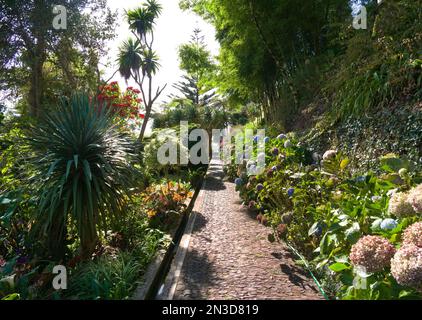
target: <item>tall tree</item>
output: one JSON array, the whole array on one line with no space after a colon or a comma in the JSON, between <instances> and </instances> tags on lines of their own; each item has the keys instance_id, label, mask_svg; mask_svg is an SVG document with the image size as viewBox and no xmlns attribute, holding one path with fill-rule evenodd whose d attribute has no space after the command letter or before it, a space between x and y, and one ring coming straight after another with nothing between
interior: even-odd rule
<instances>
[{"instance_id":1,"label":"tall tree","mask_svg":"<svg viewBox=\"0 0 422 320\"><path fill-rule=\"evenodd\" d=\"M180 69L184 71L186 74L182 76L183 80L173 85L180 93L182 95L172 95L170 96L174 101L186 99L192 102L193 106L204 106L210 104L216 96L215 91L210 84L215 77L216 67L215 63L212 60L211 53L208 51L204 41L204 37L201 33L201 29L195 29L190 42L180 46L179 53Z\"/></svg>"},{"instance_id":2,"label":"tall tree","mask_svg":"<svg viewBox=\"0 0 422 320\"><path fill-rule=\"evenodd\" d=\"M118 57L120 74L124 77L126 81L132 78L138 85L142 94L145 111L145 116L138 140L142 141L149 120L151 116L153 105L164 90L167 85L162 86L162 89L159 85L154 95L152 92L153 78L159 68L158 56L153 49L154 39L154 26L157 19L162 11L162 6L154 0L149 0L137 9L131 10L126 13L130 30L136 39L129 39L122 44Z\"/></svg>"},{"instance_id":3,"label":"tall tree","mask_svg":"<svg viewBox=\"0 0 422 320\"><path fill-rule=\"evenodd\" d=\"M51 92L56 87L47 81L54 80L54 85L58 83L57 79L62 79L60 87L65 88L69 85L71 89L91 89L97 85L99 75L98 68L98 63L101 56L106 53L105 42L113 37L116 15L109 10L106 0L76 0L72 1L58 0L0 0L0 89L7 90L18 96L25 95L27 103L29 114L35 117L39 116L43 108L52 96L66 93L61 91ZM58 5L65 6L67 14L67 25L65 30L56 30L53 26L53 21L56 15L53 11L53 7ZM53 79L49 78L48 72L57 72L61 75Z\"/></svg>"},{"instance_id":4,"label":"tall tree","mask_svg":"<svg viewBox=\"0 0 422 320\"><path fill-rule=\"evenodd\" d=\"M288 95L294 97L300 94L290 83L290 79L300 65L308 59L325 53L328 47L333 51L343 49L338 46L328 45L339 32L338 28L350 17L350 0L310 0L304 1L288 0L180 0L181 9L191 9L209 21L215 26L217 39L220 43L221 47L219 59L219 89L233 101L245 102L249 101L254 102L261 106L265 118L272 122L278 122L277 112L285 99L281 94L281 88L288 88Z\"/></svg>"}]
</instances>

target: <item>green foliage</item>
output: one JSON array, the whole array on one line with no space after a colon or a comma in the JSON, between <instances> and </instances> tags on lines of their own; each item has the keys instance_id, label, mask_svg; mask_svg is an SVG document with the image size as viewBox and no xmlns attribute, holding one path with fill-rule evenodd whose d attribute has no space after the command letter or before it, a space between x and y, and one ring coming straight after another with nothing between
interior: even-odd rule
<instances>
[{"instance_id":1,"label":"green foliage","mask_svg":"<svg viewBox=\"0 0 422 320\"><path fill-rule=\"evenodd\" d=\"M215 66L212 60L210 52L208 51L204 42L204 38L201 34L201 30L195 28L194 34L190 43L184 44L180 46L179 51L180 68L185 71L188 75L197 77L198 79L204 76L209 76L212 71L215 71Z\"/></svg>"},{"instance_id":2,"label":"green foliage","mask_svg":"<svg viewBox=\"0 0 422 320\"><path fill-rule=\"evenodd\" d=\"M162 148L164 143L177 148L177 161L179 164L179 152L186 152L186 147L180 144L179 136L176 130L172 129L164 129L160 130L155 130L152 136L145 146L144 151L145 152L144 159L144 163L150 172L155 172L153 173L158 174L163 171L168 172L172 170L176 170L178 168L178 164L166 164L166 165L159 163L157 159L158 153L160 148Z\"/></svg>"},{"instance_id":3,"label":"green foliage","mask_svg":"<svg viewBox=\"0 0 422 320\"><path fill-rule=\"evenodd\" d=\"M334 148L347 152L352 161L351 166L353 170L368 170L379 171L377 160L380 156L389 153L394 153L407 158L415 167L421 167L422 147L422 129L420 125L422 118L422 112L418 109L417 105L409 104L405 105L401 104L397 104L387 109L383 109L369 116L359 118L351 117L344 121L336 125L332 126L327 125L322 128L316 127L302 135L300 140L311 148L319 150Z\"/></svg>"},{"instance_id":4,"label":"green foliage","mask_svg":"<svg viewBox=\"0 0 422 320\"><path fill-rule=\"evenodd\" d=\"M76 90L93 93L97 90L100 80L98 72L98 65L101 58L107 53L106 42L115 37L114 28L117 14L109 9L106 0L76 0L71 2L62 0L30 1L16 0L18 1L0 1L0 19L7 28L0 28L0 46L1 50L0 61L0 89L6 91L7 95L19 97L18 111L23 114L39 117L44 112L58 104L58 97L65 95L69 96ZM53 29L51 24L55 16L52 9L56 5L66 6L68 19L66 32L57 32Z\"/></svg>"},{"instance_id":5,"label":"green foliage","mask_svg":"<svg viewBox=\"0 0 422 320\"><path fill-rule=\"evenodd\" d=\"M24 179L30 176L32 172L32 168L25 157L29 150L27 142L25 140L25 135L23 129L25 126L26 119L12 119L8 120L5 120L4 126L0 128L0 194L5 191L10 191L18 189L22 184L21 179Z\"/></svg>"},{"instance_id":6,"label":"green foliage","mask_svg":"<svg viewBox=\"0 0 422 320\"><path fill-rule=\"evenodd\" d=\"M357 289L353 285L353 280L363 276L356 273L349 259L350 248L364 235L378 235L388 239L393 245L400 246L402 232L411 224L422 219L419 215L403 218L392 216L388 209L391 190L406 191L422 181L422 176L409 161L392 154L380 158L377 162L382 174L370 172L352 174L350 169L354 164L340 152L327 153L322 161L318 153L309 157L310 151L294 142L294 138L292 146L285 147L281 139L272 139L266 146L266 170L260 175L247 177L246 166L242 165L238 168L237 177L241 177L241 183L238 189L244 203L260 212L260 220L264 219L275 232L270 238L287 241L295 247L309 260L316 274L323 278L325 288L331 296L343 299L388 299L421 298L415 290L400 286L392 276L389 269L365 276L368 284L367 289ZM382 228L381 223L388 218L394 219L397 225L392 229ZM277 155L272 153L273 147L279 150ZM229 167L228 172L233 174L234 169ZM280 233L284 228L288 229L286 233ZM261 188L257 189L257 184L262 184Z\"/></svg>"},{"instance_id":7,"label":"green foliage","mask_svg":"<svg viewBox=\"0 0 422 320\"><path fill-rule=\"evenodd\" d=\"M95 261L84 264L79 267L70 275L69 288L66 294L70 299L75 298L85 300L121 300L130 299L133 291L138 283L140 272L144 266L131 254L125 253L121 253L114 257L107 256L102 257Z\"/></svg>"},{"instance_id":8,"label":"green foliage","mask_svg":"<svg viewBox=\"0 0 422 320\"><path fill-rule=\"evenodd\" d=\"M122 300L131 299L134 291L139 284L143 273L154 257L158 249L165 248L169 245L169 240L162 232L149 228L144 217L140 216L139 211L139 206L136 211L129 214L130 219L124 221L134 223L133 226L126 224L124 228L130 228L137 233L130 235L134 241L130 247L131 251L118 251L114 254L101 256L95 260L78 265L71 273L69 277L69 288L64 294L62 298L67 299L96 300ZM124 231L123 235L128 235Z\"/></svg>"},{"instance_id":9,"label":"green foliage","mask_svg":"<svg viewBox=\"0 0 422 320\"><path fill-rule=\"evenodd\" d=\"M162 10L162 6L153 0L148 0L144 6L137 8L133 10L129 10L126 14L130 29L135 30L141 37L145 37L148 33L152 31L155 23L155 19L161 14Z\"/></svg>"},{"instance_id":10,"label":"green foliage","mask_svg":"<svg viewBox=\"0 0 422 320\"><path fill-rule=\"evenodd\" d=\"M23 255L27 254L33 245L28 237L30 214L36 204L32 196L33 186L27 183L30 176L34 174L35 169L28 160L29 147L23 129L27 124L25 119L19 119L7 118L0 130L0 255L6 258L15 256L17 252Z\"/></svg>"},{"instance_id":11,"label":"green foliage","mask_svg":"<svg viewBox=\"0 0 422 320\"><path fill-rule=\"evenodd\" d=\"M267 125L275 125L285 130L306 128L320 120L321 115L333 121L346 119L351 115L358 117L384 108L393 102L405 98L420 98L422 77L420 65L421 21L422 13L418 1L384 1L380 6L374 1L364 2L368 10L368 30L354 30L351 25L351 6L349 0L325 1L314 0L304 3L292 0L274 1L240 1L191 0L179 2L182 9L191 10L208 20L215 26L220 44L218 90L224 94L231 105L250 102L257 103Z\"/></svg>"},{"instance_id":12,"label":"green foliage","mask_svg":"<svg viewBox=\"0 0 422 320\"><path fill-rule=\"evenodd\" d=\"M338 35L338 26L344 23L350 12L349 1L341 0L327 2L321 1L309 1L305 3L291 0L275 1L223 1L206 0L202 1L180 1L182 9L190 9L206 18L216 27L217 35L221 48L219 59L220 64L219 89L225 94L231 96L230 101L237 102L245 100L259 103L268 123L285 122L289 112L295 111L299 96L303 87L308 86L312 87L316 80L307 78L308 83L300 82L304 77L302 70L308 59L324 54L329 50L338 50L333 41ZM299 76L294 85L291 80L296 72ZM305 93L311 96L313 91ZM315 11L316 6L321 9ZM290 100L291 95L294 99ZM293 105L288 104L292 101Z\"/></svg>"},{"instance_id":13,"label":"green foliage","mask_svg":"<svg viewBox=\"0 0 422 320\"><path fill-rule=\"evenodd\" d=\"M98 239L97 226L106 231L111 219L120 217L134 171L130 166L130 160L133 155L133 143L107 111L84 95L75 95L68 101L64 101L57 113L47 115L44 121L29 131L28 138L34 152L31 162L37 169L34 181L39 189L39 200L37 213L34 219L36 232L42 236L46 235L50 252L55 259L63 258L67 229L75 228L80 239L83 256L92 253Z\"/></svg>"},{"instance_id":14,"label":"green foliage","mask_svg":"<svg viewBox=\"0 0 422 320\"><path fill-rule=\"evenodd\" d=\"M141 45L137 40L129 39L123 43L120 49L118 57L119 65L119 71L122 76L126 81L130 79L132 75L132 72L139 72L142 62L142 55L143 51Z\"/></svg>"},{"instance_id":15,"label":"green foliage","mask_svg":"<svg viewBox=\"0 0 422 320\"><path fill-rule=\"evenodd\" d=\"M0 128L5 117L5 113L6 107L4 106L0 103Z\"/></svg>"}]
</instances>

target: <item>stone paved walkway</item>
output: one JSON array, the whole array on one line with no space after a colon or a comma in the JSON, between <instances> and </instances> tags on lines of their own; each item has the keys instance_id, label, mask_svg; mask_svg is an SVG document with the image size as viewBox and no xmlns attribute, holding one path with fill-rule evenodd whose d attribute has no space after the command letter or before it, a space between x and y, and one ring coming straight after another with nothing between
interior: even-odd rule
<instances>
[{"instance_id":1,"label":"stone paved walkway","mask_svg":"<svg viewBox=\"0 0 422 320\"><path fill-rule=\"evenodd\" d=\"M308 276L307 272L295 265L289 252L280 243L271 243L266 239L270 230L257 222L254 215L250 213L242 206L233 183L223 182L223 173L221 163L213 161L210 166L204 187L195 205L194 212L195 218L191 235L188 239L184 257L178 253L168 276L161 298L182 300L189 299L285 299L293 300L304 299L323 299L314 283ZM179 266L179 271L177 271L177 262Z\"/></svg>"}]
</instances>

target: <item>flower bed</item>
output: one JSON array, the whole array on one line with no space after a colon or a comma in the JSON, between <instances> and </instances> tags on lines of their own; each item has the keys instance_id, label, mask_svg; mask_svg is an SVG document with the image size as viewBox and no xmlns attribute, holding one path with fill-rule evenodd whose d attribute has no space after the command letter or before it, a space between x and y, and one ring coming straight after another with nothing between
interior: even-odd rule
<instances>
[{"instance_id":1,"label":"flower bed","mask_svg":"<svg viewBox=\"0 0 422 320\"><path fill-rule=\"evenodd\" d=\"M331 297L339 299L392 299L421 298L421 264L422 176L415 164L390 154L379 159L379 166L382 172L379 176L370 171L363 174L352 174L349 168L350 160L340 152L329 150L322 155L314 153L296 141L294 136L281 134L275 139L266 138L266 155L259 155L237 167L230 166L225 169L235 180L237 189L246 206L255 211L259 222L268 225L274 231L268 236L269 241L286 241L301 252L310 262L314 272L321 278L324 289ZM255 159L264 156L266 160L266 170L258 175L251 174L256 166Z\"/></svg>"}]
</instances>

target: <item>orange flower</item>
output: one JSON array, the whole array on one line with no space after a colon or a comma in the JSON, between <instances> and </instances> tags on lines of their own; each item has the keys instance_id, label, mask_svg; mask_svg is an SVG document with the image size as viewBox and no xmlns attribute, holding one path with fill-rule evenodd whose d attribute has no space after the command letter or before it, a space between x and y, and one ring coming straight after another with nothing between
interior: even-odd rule
<instances>
[{"instance_id":1,"label":"orange flower","mask_svg":"<svg viewBox=\"0 0 422 320\"><path fill-rule=\"evenodd\" d=\"M148 210L147 213L147 215L150 219L156 216L156 212L153 210Z\"/></svg>"}]
</instances>

